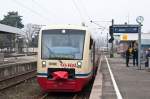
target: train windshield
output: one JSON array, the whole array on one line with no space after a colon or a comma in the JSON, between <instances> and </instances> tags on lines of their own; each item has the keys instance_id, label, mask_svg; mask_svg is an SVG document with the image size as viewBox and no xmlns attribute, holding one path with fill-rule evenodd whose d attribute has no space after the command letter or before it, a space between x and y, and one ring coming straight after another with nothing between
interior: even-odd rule
<instances>
[{"instance_id":1,"label":"train windshield","mask_svg":"<svg viewBox=\"0 0 150 99\"><path fill-rule=\"evenodd\" d=\"M85 30L77 30L63 29L65 30L59 29L55 29L57 30L43 30L42 33L42 59L62 59L67 60L78 59L82 59L83 57L84 42L85 34Z\"/></svg>"}]
</instances>

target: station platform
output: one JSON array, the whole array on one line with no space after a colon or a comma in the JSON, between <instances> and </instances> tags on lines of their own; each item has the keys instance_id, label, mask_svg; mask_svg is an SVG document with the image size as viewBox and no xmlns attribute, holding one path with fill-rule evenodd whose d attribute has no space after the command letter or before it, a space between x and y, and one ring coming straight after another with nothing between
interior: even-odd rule
<instances>
[{"instance_id":1,"label":"station platform","mask_svg":"<svg viewBox=\"0 0 150 99\"><path fill-rule=\"evenodd\" d=\"M4 58L4 61L1 61L0 64L0 80L12 77L17 74L19 74L34 70L36 70L37 66L37 56L35 55L33 56L20 56L14 57Z\"/></svg>"},{"instance_id":2,"label":"station platform","mask_svg":"<svg viewBox=\"0 0 150 99\"><path fill-rule=\"evenodd\" d=\"M118 55L114 55L116 56L113 58L111 58L103 56L102 59L100 67L94 82L94 84L91 92L90 99L150 99L150 71L149 69L144 67L144 64L142 64L142 68L140 69L132 64L132 59L130 59L130 62L129 67L126 67L125 61L126 60ZM116 89L114 88L114 84L112 81L109 70L108 69L108 64L111 70L118 89L116 92ZM118 91L120 94L120 96L117 95ZM108 63L107 62L108 59Z\"/></svg>"},{"instance_id":3,"label":"station platform","mask_svg":"<svg viewBox=\"0 0 150 99\"><path fill-rule=\"evenodd\" d=\"M37 60L37 55L33 55L31 56L20 56L14 57L4 58L4 60L0 62L0 66L5 64L16 63L30 62L38 61Z\"/></svg>"}]
</instances>

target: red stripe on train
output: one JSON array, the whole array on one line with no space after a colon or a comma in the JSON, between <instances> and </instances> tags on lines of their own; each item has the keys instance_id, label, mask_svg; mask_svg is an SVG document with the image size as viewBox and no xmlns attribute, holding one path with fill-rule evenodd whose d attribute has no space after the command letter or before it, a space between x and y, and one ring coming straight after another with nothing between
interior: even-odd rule
<instances>
[{"instance_id":1,"label":"red stripe on train","mask_svg":"<svg viewBox=\"0 0 150 99\"><path fill-rule=\"evenodd\" d=\"M92 76L88 78L78 78L71 80L68 79L68 80L59 81L55 80L49 80L45 77L37 77L38 82L41 87L43 90L43 91L50 92L76 92L81 91L84 86L89 82L92 77Z\"/></svg>"}]
</instances>

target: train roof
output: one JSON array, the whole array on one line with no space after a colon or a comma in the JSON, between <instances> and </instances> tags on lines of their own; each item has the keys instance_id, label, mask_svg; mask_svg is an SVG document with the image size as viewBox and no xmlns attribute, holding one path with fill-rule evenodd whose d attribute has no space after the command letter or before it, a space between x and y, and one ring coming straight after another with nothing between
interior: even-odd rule
<instances>
[{"instance_id":1,"label":"train roof","mask_svg":"<svg viewBox=\"0 0 150 99\"><path fill-rule=\"evenodd\" d=\"M54 29L74 29L83 30L87 30L87 27L79 25L72 25L68 24L66 25L55 25L43 26L41 30Z\"/></svg>"}]
</instances>

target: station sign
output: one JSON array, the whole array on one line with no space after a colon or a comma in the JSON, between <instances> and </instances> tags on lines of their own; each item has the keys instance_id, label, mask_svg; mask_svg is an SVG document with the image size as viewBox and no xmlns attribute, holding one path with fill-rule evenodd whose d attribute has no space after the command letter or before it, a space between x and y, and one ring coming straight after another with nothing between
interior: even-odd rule
<instances>
[{"instance_id":1,"label":"station sign","mask_svg":"<svg viewBox=\"0 0 150 99\"><path fill-rule=\"evenodd\" d=\"M138 33L139 31L139 25L112 25L114 26L110 26L110 29L112 33Z\"/></svg>"}]
</instances>

